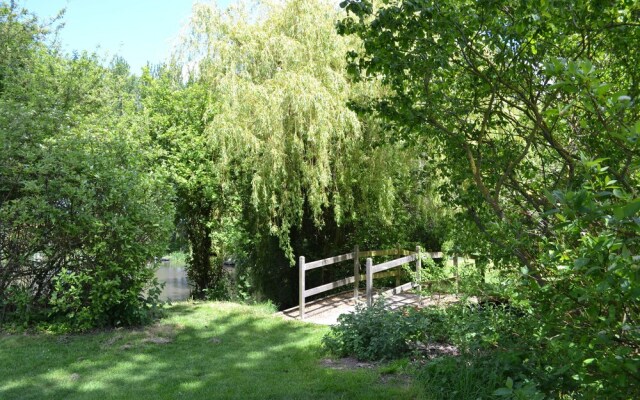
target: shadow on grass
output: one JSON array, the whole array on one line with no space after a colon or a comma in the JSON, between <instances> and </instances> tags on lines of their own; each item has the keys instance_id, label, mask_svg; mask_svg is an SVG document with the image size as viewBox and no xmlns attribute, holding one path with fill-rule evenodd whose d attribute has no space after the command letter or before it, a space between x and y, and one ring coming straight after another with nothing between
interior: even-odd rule
<instances>
[{"instance_id":1,"label":"shadow on grass","mask_svg":"<svg viewBox=\"0 0 640 400\"><path fill-rule=\"evenodd\" d=\"M404 386L395 386L382 383L376 371L368 370L333 370L321 367L320 338L327 328L276 319L247 307L222 305L230 310L216 313L216 304L172 305L168 318L160 324L141 330L125 330L88 335L69 336L64 339L54 336L16 337L0 338L0 399L102 399L106 398L159 399L367 399L415 397L415 392Z\"/></svg>"}]
</instances>

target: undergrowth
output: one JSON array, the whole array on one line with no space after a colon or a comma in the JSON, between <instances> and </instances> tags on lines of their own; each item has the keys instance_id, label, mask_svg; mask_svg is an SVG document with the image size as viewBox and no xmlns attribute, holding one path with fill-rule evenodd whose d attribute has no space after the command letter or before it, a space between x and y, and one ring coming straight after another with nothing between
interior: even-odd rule
<instances>
[{"instance_id":1,"label":"undergrowth","mask_svg":"<svg viewBox=\"0 0 640 400\"><path fill-rule=\"evenodd\" d=\"M433 307L421 309L408 308L393 310L387 307L383 300L377 300L371 308L358 307L354 313L342 315L323 339L324 348L338 357L352 356L362 360L391 360L409 357L413 361L411 368L427 399L470 399L487 398L510 399L583 398L579 387L571 377L573 367L558 368L567 355L545 348L536 335L537 318L529 308L508 304L482 303L478 304L460 303L445 308ZM452 344L456 349L456 355L434 354L425 351L425 344Z\"/></svg>"},{"instance_id":2,"label":"undergrowth","mask_svg":"<svg viewBox=\"0 0 640 400\"><path fill-rule=\"evenodd\" d=\"M411 348L411 343L422 340L426 331L425 320L413 309L398 311L389 310L386 306L383 298L375 301L371 307L357 306L355 313L342 314L338 319L338 324L331 327L331 331L323 338L323 345L331 352L340 356L353 356L361 360L377 360L397 358L408 353Z\"/></svg>"}]
</instances>

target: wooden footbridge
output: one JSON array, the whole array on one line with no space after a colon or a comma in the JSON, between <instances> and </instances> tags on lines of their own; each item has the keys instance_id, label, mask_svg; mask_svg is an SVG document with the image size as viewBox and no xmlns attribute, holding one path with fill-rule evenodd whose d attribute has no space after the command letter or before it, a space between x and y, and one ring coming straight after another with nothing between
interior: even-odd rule
<instances>
[{"instance_id":1,"label":"wooden footbridge","mask_svg":"<svg viewBox=\"0 0 640 400\"><path fill-rule=\"evenodd\" d=\"M444 257L442 252L423 252L418 246L414 252L400 249L359 251L357 245L352 252L320 260L308 262L304 256L299 257L299 306L278 313L286 318L297 319L322 324L335 324L339 315L355 311L356 304L365 304L370 307L376 297L384 296L391 309L408 305L422 306L436 302L451 302L456 300L456 296L447 296L424 298L420 296L422 262L424 258L440 259ZM353 275L342 279L311 288L307 288L307 271L323 267L327 267L353 259ZM390 289L374 288L374 279L395 276L396 286ZM411 281L401 285L402 270L408 268L413 270ZM330 291L335 293L307 303L307 298ZM353 283L353 291L345 291L336 294L335 289L345 286ZM398 258L374 264L374 258L384 257L388 258L396 255ZM360 297L360 283L363 279L366 283L364 297ZM361 272L361 259L366 259L364 275ZM457 266L458 257L453 257L453 263Z\"/></svg>"}]
</instances>

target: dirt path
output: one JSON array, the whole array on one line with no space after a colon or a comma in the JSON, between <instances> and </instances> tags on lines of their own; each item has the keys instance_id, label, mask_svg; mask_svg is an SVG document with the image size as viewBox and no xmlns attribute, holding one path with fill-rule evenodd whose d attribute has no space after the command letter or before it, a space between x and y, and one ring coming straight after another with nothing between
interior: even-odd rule
<instances>
[{"instance_id":1,"label":"dirt path","mask_svg":"<svg viewBox=\"0 0 640 400\"><path fill-rule=\"evenodd\" d=\"M345 313L349 313L354 311L356 302L354 299L352 290L310 302L306 304L305 321L318 324L327 325L337 324L338 316ZM459 297L455 295L445 294L441 295L421 296L414 293L408 292L394 295L386 298L389 306L393 309L405 306L412 306L423 307L433 305L444 305L458 301ZM275 314L287 319L299 319L299 312L298 307L294 307ZM359 304L365 302L365 298L362 295L358 300Z\"/></svg>"}]
</instances>

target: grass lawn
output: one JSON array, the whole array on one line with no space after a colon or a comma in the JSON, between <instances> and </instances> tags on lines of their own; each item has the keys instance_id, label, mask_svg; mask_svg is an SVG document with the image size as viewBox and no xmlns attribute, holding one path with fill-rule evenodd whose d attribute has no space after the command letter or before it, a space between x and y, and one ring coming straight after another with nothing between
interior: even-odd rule
<instances>
[{"instance_id":1,"label":"grass lawn","mask_svg":"<svg viewBox=\"0 0 640 400\"><path fill-rule=\"evenodd\" d=\"M263 306L247 306L230 303L211 302L207 303L178 303L168 307L166 317L154 325L139 329L125 329L78 335L0 335L0 399L289 399L405 399L418 397L418 391L404 379L391 379L376 368L334 369L324 367L322 361L326 356L320 347L321 339L328 328L294 321L286 321L270 315L270 310Z\"/></svg>"}]
</instances>

